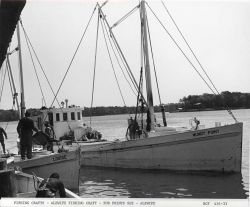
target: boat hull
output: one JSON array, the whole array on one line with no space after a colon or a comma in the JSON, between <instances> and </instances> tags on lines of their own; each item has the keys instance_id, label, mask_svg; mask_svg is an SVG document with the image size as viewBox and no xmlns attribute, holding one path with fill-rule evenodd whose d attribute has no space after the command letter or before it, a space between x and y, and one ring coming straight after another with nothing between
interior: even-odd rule
<instances>
[{"instance_id":1,"label":"boat hull","mask_svg":"<svg viewBox=\"0 0 250 207\"><path fill-rule=\"evenodd\" d=\"M242 123L237 123L235 124L193 131L188 131L168 134L156 133L147 138L120 142L88 144L81 143L81 166L87 166L116 167L123 168L156 169L176 170L199 171L241 172L242 146Z\"/></svg>"},{"instance_id":2,"label":"boat hull","mask_svg":"<svg viewBox=\"0 0 250 207\"><path fill-rule=\"evenodd\" d=\"M1 192L0 190L0 196L3 197L17 197L26 198L28 197L35 198L37 193L36 189L37 189L39 184L44 179L37 177L37 180L33 178L33 175L32 175L18 171L10 170L0 170L0 177L2 182L0 183L5 186L5 191ZM67 189L65 189L67 199L68 198L80 198L79 196ZM56 197L59 197L58 193L56 193Z\"/></svg>"},{"instance_id":3,"label":"boat hull","mask_svg":"<svg viewBox=\"0 0 250 207\"><path fill-rule=\"evenodd\" d=\"M80 155L79 150L73 150L71 151L59 153L55 153L39 157L35 157L29 160L19 161L9 164L9 168L15 167L19 167L21 168L23 172L28 173L30 174L35 173L35 175L40 177L45 178L49 177L52 173L56 172L60 175L60 179L64 184L65 187L71 190L78 190L79 186L80 161Z\"/></svg>"}]
</instances>

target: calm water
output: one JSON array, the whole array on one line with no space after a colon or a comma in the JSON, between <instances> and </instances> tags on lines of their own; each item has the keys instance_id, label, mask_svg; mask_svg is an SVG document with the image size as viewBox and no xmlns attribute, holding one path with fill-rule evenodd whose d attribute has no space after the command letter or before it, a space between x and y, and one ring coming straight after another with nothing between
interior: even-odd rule
<instances>
[{"instance_id":1,"label":"calm water","mask_svg":"<svg viewBox=\"0 0 250 207\"><path fill-rule=\"evenodd\" d=\"M249 197L249 148L250 126L250 109L245 110L237 110L233 111L238 120L244 123L243 131L242 174L231 174L227 175L206 173L184 173L178 172L156 171L140 170L103 168L85 167L81 169L80 192L80 197L119 197L142 198L245 198ZM224 111L212 111L208 112L190 112L172 113L167 115L168 122L168 126L185 126L189 127L189 119L196 117L206 126L214 126L214 122L233 123L232 118ZM119 139L123 139L126 132L128 115L117 115L113 116L92 117L92 126L103 133L103 138L110 140ZM6 144L8 149L12 152L16 152L16 122L10 122L6 130L8 134L9 138ZM160 121L160 114L156 114L159 121ZM5 129L6 122L1 124ZM88 124L89 120L86 118L85 122Z\"/></svg>"}]
</instances>

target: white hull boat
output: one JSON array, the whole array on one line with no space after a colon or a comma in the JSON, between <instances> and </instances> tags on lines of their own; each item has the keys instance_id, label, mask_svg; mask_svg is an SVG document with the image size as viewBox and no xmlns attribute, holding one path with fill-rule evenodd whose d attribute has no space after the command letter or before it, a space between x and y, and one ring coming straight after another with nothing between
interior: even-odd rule
<instances>
[{"instance_id":1,"label":"white hull boat","mask_svg":"<svg viewBox=\"0 0 250 207\"><path fill-rule=\"evenodd\" d=\"M7 179L9 182L9 188L10 188L7 196L5 195L2 197L10 197L29 198L35 198L37 193L36 189L37 185L36 180L34 180L34 176L29 174L18 171L14 171L2 170L4 171L0 171L1 173L1 177ZM66 198L73 198L80 199L80 197L71 191L67 189L65 189L66 194ZM44 179L42 178L37 178L40 183ZM60 196L56 194L56 198Z\"/></svg>"},{"instance_id":2,"label":"white hull boat","mask_svg":"<svg viewBox=\"0 0 250 207\"><path fill-rule=\"evenodd\" d=\"M242 142L242 123L238 123L224 126L193 131L175 132L168 131L159 133L155 132L151 132L148 138L137 139L133 140L118 142L109 142L103 143L99 142L91 143L81 143L81 166L88 166L114 167L125 168L152 169L180 170L199 171L239 172L241 171L241 162L242 154L241 150Z\"/></svg>"},{"instance_id":3,"label":"white hull boat","mask_svg":"<svg viewBox=\"0 0 250 207\"><path fill-rule=\"evenodd\" d=\"M199 127L198 119L193 120L197 123L196 127L190 130L181 128L175 128L167 127L164 105L161 102L159 94L160 105L163 121L163 127L157 124L155 119L150 67L155 69L152 45L150 39L148 22L146 8L148 5L144 0L140 0L137 6L112 26L111 27L104 14L103 9L107 2L101 5L97 4L98 10L93 10L98 12L98 23L100 20L108 33L105 37L110 37L109 41L112 48L115 48L114 55L119 54L119 60L116 62L123 62L131 83L137 93L136 112L134 118L132 116L128 121L128 128L126 138L129 140L123 141L103 141L98 138L95 140L87 136L87 132L83 125L82 112L82 108L74 106L68 106L68 99L65 100L67 106L59 109L53 108L43 110L41 115L36 118L35 122L41 130L43 126L41 120L46 120L54 128L57 139L66 137L71 134L74 134L72 141L76 142L80 145L81 153L81 166L88 166L114 167L125 168L155 169L174 170L201 171L236 172L241 172L242 146L242 132L243 124L238 122L227 105L227 110L234 120L234 124L222 126L217 125L211 128ZM140 80L137 82L112 30L130 14L137 10L140 10L141 51ZM215 87L208 76L210 81L207 85L215 95L220 95L217 89L214 90L210 87ZM93 84L92 92L91 109L92 109L94 86ZM145 73L145 87L143 84L144 71ZM95 57L94 71L96 66L96 59ZM188 59L194 69L196 69L189 59ZM146 96L143 95L144 88L146 92ZM98 48L96 44L96 53ZM71 167L67 166L66 170ZM113 69L113 64L110 60ZM93 83L95 80L93 76Z\"/></svg>"},{"instance_id":4,"label":"white hull boat","mask_svg":"<svg viewBox=\"0 0 250 207\"><path fill-rule=\"evenodd\" d=\"M80 156L79 149L73 149L66 152L56 153L52 153L48 151L41 152L34 155L32 159L20 160L20 156L15 156L14 161L8 164L8 168L21 168L22 171L30 174L35 173L37 176L45 178L50 176L51 174L55 172L59 173L60 177L64 184L66 188L73 190L79 190L79 184L80 162Z\"/></svg>"}]
</instances>

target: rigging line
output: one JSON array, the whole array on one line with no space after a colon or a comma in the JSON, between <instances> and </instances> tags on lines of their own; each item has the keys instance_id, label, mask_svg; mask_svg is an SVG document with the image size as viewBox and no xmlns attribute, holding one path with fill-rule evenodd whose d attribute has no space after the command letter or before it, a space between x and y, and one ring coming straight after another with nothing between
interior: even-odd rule
<instances>
[{"instance_id":1,"label":"rigging line","mask_svg":"<svg viewBox=\"0 0 250 207\"><path fill-rule=\"evenodd\" d=\"M198 70L187 56L175 40L163 24L151 8L148 4L147 1L146 3L150 10L158 21L163 28L175 44L177 47L179 49L186 59L197 73L200 77L205 83L211 91L215 94L217 94L214 91L204 78L200 73Z\"/></svg>"},{"instance_id":2,"label":"rigging line","mask_svg":"<svg viewBox=\"0 0 250 207\"><path fill-rule=\"evenodd\" d=\"M8 74L9 81L11 92L12 97L13 99L13 103L15 103L14 98L14 91L11 80L9 68L6 60L6 67Z\"/></svg>"},{"instance_id":3,"label":"rigging line","mask_svg":"<svg viewBox=\"0 0 250 207\"><path fill-rule=\"evenodd\" d=\"M122 17L121 16L121 20L120 18L115 24L114 22L113 26L111 26L111 29L117 26L121 23L127 18L135 12L140 6L141 5L138 5L135 7L130 11Z\"/></svg>"},{"instance_id":4,"label":"rigging line","mask_svg":"<svg viewBox=\"0 0 250 207\"><path fill-rule=\"evenodd\" d=\"M20 21L23 31L25 35L26 38L27 36L27 39L32 50L35 55L36 58L42 71L45 78L55 98L55 93L48 78L42 65L34 48L25 29L21 20L20 18ZM57 98L56 99L57 103L59 106L60 107L61 107L59 102Z\"/></svg>"},{"instance_id":5,"label":"rigging line","mask_svg":"<svg viewBox=\"0 0 250 207\"><path fill-rule=\"evenodd\" d=\"M117 41L112 31L112 30L109 25L108 20L107 22L106 17L103 12L101 8L100 9L100 10L104 20L105 20L105 22L109 29L109 32L116 48L119 52L118 54L120 55L121 59L126 66L127 67L125 67L129 75L130 79L131 79L133 84L135 85L133 86L137 89L135 90L138 91L138 86L136 81L133 76L131 71L130 70L129 66L123 54L122 53L122 52L118 43L117 42ZM129 71L131 72L128 72Z\"/></svg>"},{"instance_id":6,"label":"rigging line","mask_svg":"<svg viewBox=\"0 0 250 207\"><path fill-rule=\"evenodd\" d=\"M151 36L148 23L148 19L146 15L146 24L145 26L147 27L149 39L150 46L152 59L153 63L154 72L156 80L157 90L158 90L158 94L160 105L162 105L160 93L158 80L157 75L155 63L153 52L153 50Z\"/></svg>"},{"instance_id":7,"label":"rigging line","mask_svg":"<svg viewBox=\"0 0 250 207\"><path fill-rule=\"evenodd\" d=\"M97 55L98 43L99 31L100 15L100 10L99 8L98 13L97 25L96 38L95 50L94 65L93 81L92 84L92 93L91 102L90 117L90 127L92 123L92 116L93 100L94 96L95 82L96 67L97 59Z\"/></svg>"},{"instance_id":8,"label":"rigging line","mask_svg":"<svg viewBox=\"0 0 250 207\"><path fill-rule=\"evenodd\" d=\"M134 77L132 71L131 71L129 66L125 58L123 53L122 52L120 47L111 29L107 20L106 21L106 17L103 12L101 8L100 9L100 10L104 20L105 20L106 25L108 26L111 37L113 40L116 48L119 52L119 56L120 55L123 62L126 66L127 67L125 67L128 73L131 80L131 81L136 89L137 93L138 91L138 87L139 89L137 82ZM145 102L146 103L145 99L142 93L141 95L142 97Z\"/></svg>"},{"instance_id":9,"label":"rigging line","mask_svg":"<svg viewBox=\"0 0 250 207\"><path fill-rule=\"evenodd\" d=\"M195 54L189 43L187 41L183 34L180 30L178 26L170 13L163 1L161 1L166 11L174 24L178 31L188 47L198 63L208 79L218 94L220 94L212 81L204 68Z\"/></svg>"},{"instance_id":10,"label":"rigging line","mask_svg":"<svg viewBox=\"0 0 250 207\"><path fill-rule=\"evenodd\" d=\"M195 54L189 43L187 41L183 34L180 30L178 26L170 13L163 1L161 1L166 11L174 24L184 41L188 47L198 63L201 68L210 82L217 93L219 96L220 94L215 85L209 76L204 68ZM228 105L226 103L226 109L228 112L233 118L237 123L237 119L236 119Z\"/></svg>"},{"instance_id":11,"label":"rigging line","mask_svg":"<svg viewBox=\"0 0 250 207\"><path fill-rule=\"evenodd\" d=\"M30 48L31 45L32 50L35 55L36 59L37 60L42 71L44 76L45 76L47 82L55 98L55 93L53 89L42 65L34 48L32 44L24 27L20 18L20 22L25 36L27 47L28 45L29 52L32 60L33 66L35 70L36 76L37 74L37 70L36 70L32 54ZM56 101L61 111L62 112L63 112L62 108L57 98L56 97ZM42 125L44 123L47 117L47 113L42 121ZM45 98L43 93L42 93L44 103L47 108ZM42 92L42 90L38 76L37 77L38 81L41 91ZM67 124L69 128L70 129L71 129L69 124L67 119Z\"/></svg>"},{"instance_id":12,"label":"rigging line","mask_svg":"<svg viewBox=\"0 0 250 207\"><path fill-rule=\"evenodd\" d=\"M42 96L46 107L47 107L47 106L44 95L41 85L40 80L38 76L36 67L34 61L31 51L27 38L26 34L25 37L25 38L28 49L32 62L36 77L39 85Z\"/></svg>"},{"instance_id":13,"label":"rigging line","mask_svg":"<svg viewBox=\"0 0 250 207\"><path fill-rule=\"evenodd\" d=\"M121 51L120 53L117 43L116 45L116 41L115 43L112 37L112 39L113 41L117 51L118 51L118 56L119 54L121 61L122 59L123 66L124 66L126 70L130 80L131 80L131 82L133 85L136 91L137 92L138 92L138 88L137 85L133 79L132 75L130 74L132 73L128 67L127 67L125 62L123 58L122 57ZM136 94L134 91L134 89L130 88L133 90L134 94ZM130 84L129 84L130 86L132 85Z\"/></svg>"},{"instance_id":14,"label":"rigging line","mask_svg":"<svg viewBox=\"0 0 250 207\"><path fill-rule=\"evenodd\" d=\"M112 40L114 40L108 35L107 35L110 45L114 54L116 58L116 60L120 68L125 79L129 85L130 88L135 95L137 94L135 93L133 88L132 88L131 84L128 80L126 76L119 60L116 53L111 41ZM107 25L106 27L104 23L104 27L105 29L107 34L108 34ZM123 62L123 66L126 67L124 63ZM120 58L122 61L121 55ZM119 53L117 50L118 54L119 56ZM114 41L113 44L115 45Z\"/></svg>"},{"instance_id":15,"label":"rigging line","mask_svg":"<svg viewBox=\"0 0 250 207\"><path fill-rule=\"evenodd\" d=\"M31 51L29 46L31 46L32 50L35 55L36 58L43 73L50 88L55 98L55 93L46 74L42 65L32 44L24 27L21 18L20 20L21 26L23 30L25 36L26 42L28 46L29 51L32 61L34 68L35 68L33 59ZM57 103L61 111L63 112L63 111L59 102L57 98L56 99ZM42 121L42 125L44 123L47 117L47 113L46 115ZM69 124L67 120L67 124L69 128L70 129L71 129ZM46 104L45 100L44 95L43 98L45 104L46 106ZM38 78L39 85L41 86L39 80ZM37 75L36 68L35 70L35 71ZM43 95L43 93L41 94Z\"/></svg>"},{"instance_id":16,"label":"rigging line","mask_svg":"<svg viewBox=\"0 0 250 207\"><path fill-rule=\"evenodd\" d=\"M126 106L126 105L123 94L122 93L119 82L118 81L117 76L115 71L113 62L111 56L108 46L107 41L105 34L104 26L102 25L104 24L101 20L101 24L104 38L105 42L109 57L111 63L112 69L114 73L115 79L120 93L124 106Z\"/></svg>"},{"instance_id":17,"label":"rigging line","mask_svg":"<svg viewBox=\"0 0 250 207\"><path fill-rule=\"evenodd\" d=\"M1 79L0 88L2 88L4 76L4 70L5 72L4 68L4 64L2 64L2 68L0 72L1 72L0 76L1 74Z\"/></svg>"},{"instance_id":18,"label":"rigging line","mask_svg":"<svg viewBox=\"0 0 250 207\"><path fill-rule=\"evenodd\" d=\"M6 76L7 68L5 68L3 79L2 85L1 88L0 101L0 103L2 99L3 87L4 89L5 80Z\"/></svg>"},{"instance_id":19,"label":"rigging line","mask_svg":"<svg viewBox=\"0 0 250 207\"><path fill-rule=\"evenodd\" d=\"M103 24L104 24L101 20L101 24L104 38L105 42L109 57L110 61L114 74L117 85L122 99L124 106L126 107L125 99L124 99L120 85L118 81L114 66L111 56L108 46L107 38L106 35L109 35L107 34L105 35L105 32Z\"/></svg>"},{"instance_id":20,"label":"rigging line","mask_svg":"<svg viewBox=\"0 0 250 207\"><path fill-rule=\"evenodd\" d=\"M82 36L77 46L76 51L75 51L73 56L68 67L62 80L58 89L52 102L51 106L51 108L59 92L66 77L72 64L75 57L82 42L83 38L85 35L88 27L95 11L97 6L96 5L89 20Z\"/></svg>"}]
</instances>

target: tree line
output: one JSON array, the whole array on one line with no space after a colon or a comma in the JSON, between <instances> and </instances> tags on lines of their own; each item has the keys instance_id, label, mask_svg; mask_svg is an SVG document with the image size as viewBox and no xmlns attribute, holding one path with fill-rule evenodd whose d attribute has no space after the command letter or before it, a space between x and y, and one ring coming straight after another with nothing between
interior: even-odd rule
<instances>
[{"instance_id":1,"label":"tree line","mask_svg":"<svg viewBox=\"0 0 250 207\"><path fill-rule=\"evenodd\" d=\"M205 93L201 95L191 95L181 98L178 103L172 103L164 104L165 111L170 112L186 111L203 110L220 110L224 109L228 107L232 109L238 109L243 108L245 109L250 108L250 93L245 93L224 91L219 95ZM136 106L130 106L129 107L123 106L109 106L107 107L101 106L99 107L92 107L94 108L85 107L83 111L83 116L91 116L89 115L96 116L109 115L122 114L132 114L136 113ZM18 112L14 110L0 110L0 121L13 121L18 120ZM32 115L38 115L39 109L29 109ZM154 111L158 112L162 111L160 106L154 106Z\"/></svg>"},{"instance_id":2,"label":"tree line","mask_svg":"<svg viewBox=\"0 0 250 207\"><path fill-rule=\"evenodd\" d=\"M182 109L182 110L186 111L191 110L206 110L210 109L215 110L225 109L225 107L228 107L232 109L246 108L250 108L250 93L246 93L234 92L225 91L218 95L217 95L205 93L201 95L190 95L181 99L180 99L179 103Z\"/></svg>"}]
</instances>

